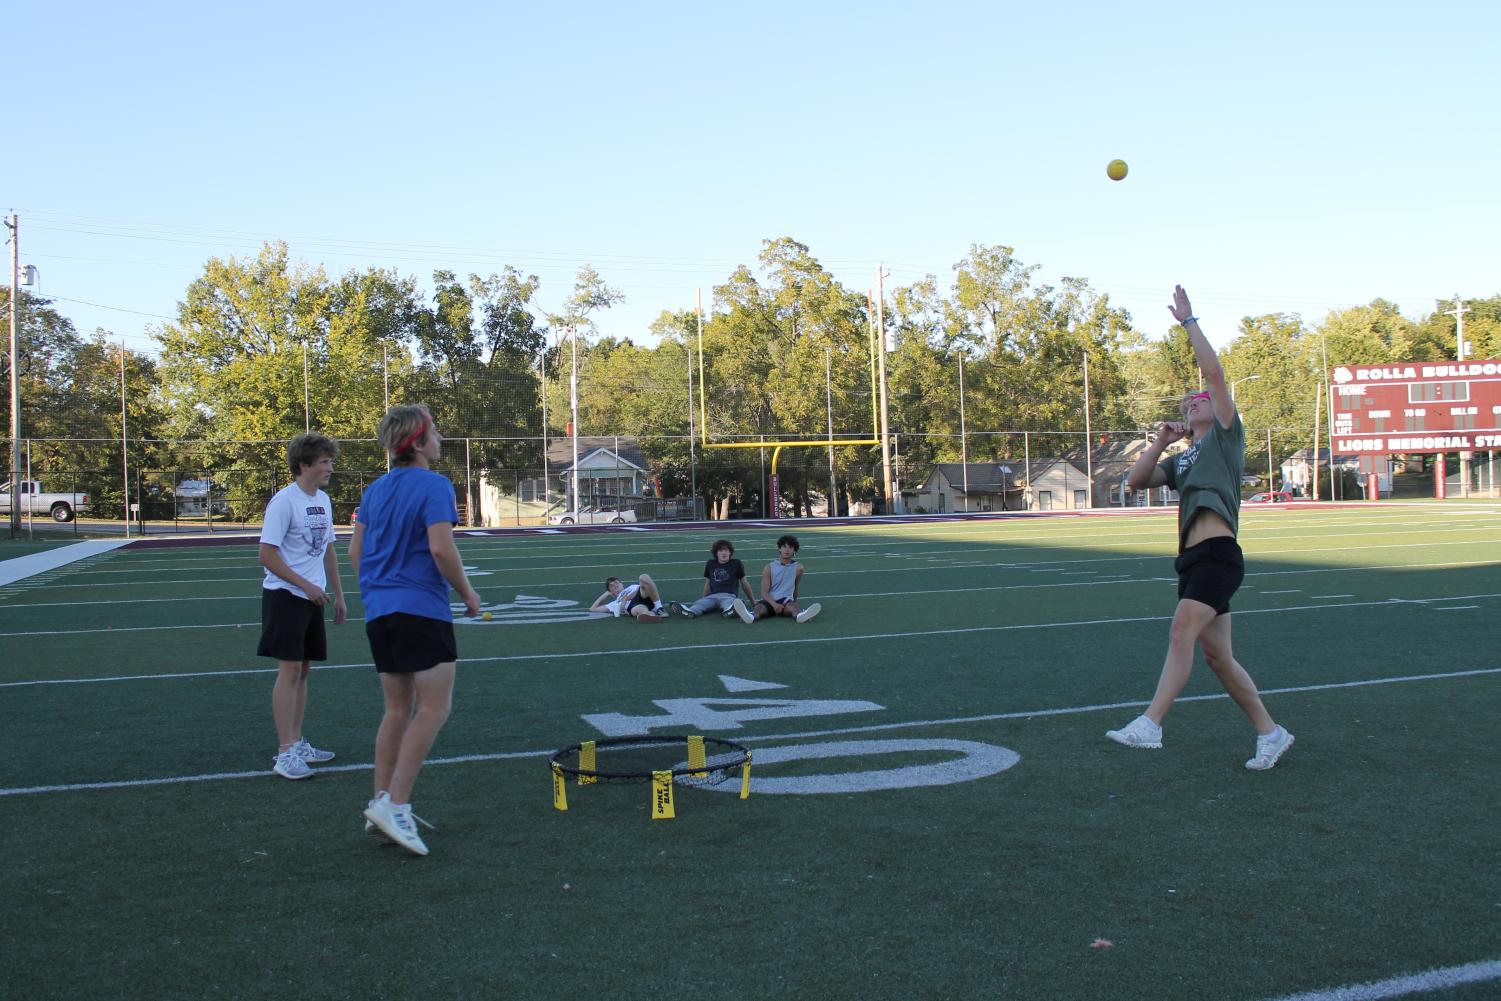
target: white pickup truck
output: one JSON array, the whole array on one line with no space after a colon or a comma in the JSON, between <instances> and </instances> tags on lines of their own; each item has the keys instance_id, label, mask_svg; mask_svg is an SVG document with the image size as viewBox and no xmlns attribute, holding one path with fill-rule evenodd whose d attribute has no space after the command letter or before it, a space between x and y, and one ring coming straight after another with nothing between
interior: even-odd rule
<instances>
[{"instance_id":1,"label":"white pickup truck","mask_svg":"<svg viewBox=\"0 0 1501 1001\"><path fill-rule=\"evenodd\" d=\"M71 521L77 513L89 510L89 497L83 493L43 493L41 482L31 480L20 480L19 487L22 500L19 510L23 513L49 514L54 521L64 523ZM0 515L9 516L12 510L10 480L2 480L0 484Z\"/></svg>"}]
</instances>

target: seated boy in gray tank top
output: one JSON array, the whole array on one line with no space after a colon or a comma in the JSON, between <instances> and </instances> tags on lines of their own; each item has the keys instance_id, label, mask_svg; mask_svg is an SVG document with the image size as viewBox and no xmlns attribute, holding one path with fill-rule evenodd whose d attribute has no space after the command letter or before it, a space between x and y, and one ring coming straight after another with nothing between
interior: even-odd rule
<instances>
[{"instance_id":1,"label":"seated boy in gray tank top","mask_svg":"<svg viewBox=\"0 0 1501 1001\"><path fill-rule=\"evenodd\" d=\"M803 607L798 604L798 595L805 568L796 560L800 545L795 535L784 535L777 539L778 559L764 567L762 578L762 598L756 602L753 611L737 598L733 607L737 615L748 624L771 616L787 616L800 623L809 621L821 611L821 606L816 603Z\"/></svg>"}]
</instances>

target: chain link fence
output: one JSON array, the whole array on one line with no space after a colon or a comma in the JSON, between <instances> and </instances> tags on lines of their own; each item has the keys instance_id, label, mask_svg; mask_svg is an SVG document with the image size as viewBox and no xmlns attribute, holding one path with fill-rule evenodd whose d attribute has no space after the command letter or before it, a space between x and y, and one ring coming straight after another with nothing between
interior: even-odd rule
<instances>
[{"instance_id":1,"label":"chain link fence","mask_svg":"<svg viewBox=\"0 0 1501 1001\"><path fill-rule=\"evenodd\" d=\"M879 446L782 446L772 438L759 447L719 448L676 435L447 439L436 470L454 482L461 523L475 528L783 517L862 516L888 514L884 488L887 463ZM73 439L22 439L20 481L36 484L36 504L22 503L22 521L79 533L105 522L144 533L242 531L258 527L268 500L291 480L282 441L172 441ZM1132 491L1124 480L1148 442L1140 431L972 431L962 436L904 432L890 435L891 513L1069 510L1169 504L1175 499L1166 490ZM1248 431L1245 490L1304 489L1312 452L1301 430L1261 429ZM344 440L328 490L338 524L350 524L365 486L386 472L385 453L373 439ZM1364 496L1366 480L1358 468L1329 478L1327 453L1321 450L1322 497L1351 500ZM1450 495L1494 495L1494 461L1478 455L1467 467L1470 479ZM737 444L762 444L759 438L740 436Z\"/></svg>"}]
</instances>

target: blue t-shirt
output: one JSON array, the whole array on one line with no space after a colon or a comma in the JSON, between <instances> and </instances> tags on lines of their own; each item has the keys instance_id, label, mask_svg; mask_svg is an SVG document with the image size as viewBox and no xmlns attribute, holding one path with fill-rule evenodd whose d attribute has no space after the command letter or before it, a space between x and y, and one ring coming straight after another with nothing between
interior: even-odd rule
<instances>
[{"instance_id":1,"label":"blue t-shirt","mask_svg":"<svg viewBox=\"0 0 1501 1001\"><path fill-rule=\"evenodd\" d=\"M396 467L364 489L357 519L364 528L358 581L367 621L396 612L452 621L448 582L440 573L429 549L427 531L430 526L441 523L457 524L458 518L453 485L445 476L417 466Z\"/></svg>"}]
</instances>

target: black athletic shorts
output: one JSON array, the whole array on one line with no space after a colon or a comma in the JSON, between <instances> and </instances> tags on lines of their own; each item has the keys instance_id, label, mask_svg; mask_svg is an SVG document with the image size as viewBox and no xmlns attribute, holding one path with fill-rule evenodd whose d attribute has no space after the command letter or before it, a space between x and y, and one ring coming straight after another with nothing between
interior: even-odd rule
<instances>
[{"instance_id":1,"label":"black athletic shorts","mask_svg":"<svg viewBox=\"0 0 1501 1001\"><path fill-rule=\"evenodd\" d=\"M326 635L322 609L307 599L281 588L263 589L262 602L262 632L257 649L258 656L273 657L280 661L296 662L327 659Z\"/></svg>"},{"instance_id":2,"label":"black athletic shorts","mask_svg":"<svg viewBox=\"0 0 1501 1001\"><path fill-rule=\"evenodd\" d=\"M1243 554L1236 540L1230 537L1216 537L1208 539L1185 550L1177 557L1174 566L1179 578L1178 595L1180 599L1187 598L1211 606L1219 616L1230 612L1230 599L1241 585L1245 574Z\"/></svg>"},{"instance_id":3,"label":"black athletic shorts","mask_svg":"<svg viewBox=\"0 0 1501 1001\"><path fill-rule=\"evenodd\" d=\"M452 620L441 620L399 612L394 612L366 622L366 633L378 673L417 673L457 659L457 648Z\"/></svg>"}]
</instances>

